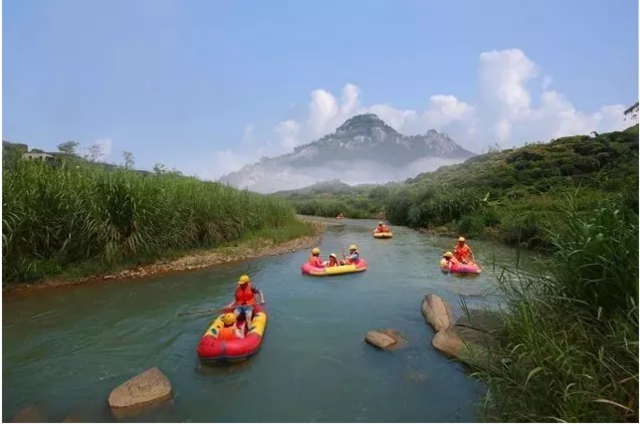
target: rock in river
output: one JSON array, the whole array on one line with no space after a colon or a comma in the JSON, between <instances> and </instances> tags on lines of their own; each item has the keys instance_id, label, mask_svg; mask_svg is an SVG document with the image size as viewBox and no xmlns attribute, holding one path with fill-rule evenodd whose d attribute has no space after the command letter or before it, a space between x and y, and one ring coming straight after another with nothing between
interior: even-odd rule
<instances>
[{"instance_id":1,"label":"rock in river","mask_svg":"<svg viewBox=\"0 0 640 425\"><path fill-rule=\"evenodd\" d=\"M453 317L448 306L439 296L432 294L427 294L423 300L421 309L423 315L428 323L434 328L436 332L449 328L453 325Z\"/></svg>"},{"instance_id":2,"label":"rock in river","mask_svg":"<svg viewBox=\"0 0 640 425\"><path fill-rule=\"evenodd\" d=\"M163 401L171 397L172 387L167 377L156 367L152 367L146 371L136 376L114 389L111 393L108 400L109 404L112 409L117 409L136 408L150 403Z\"/></svg>"},{"instance_id":3,"label":"rock in river","mask_svg":"<svg viewBox=\"0 0 640 425\"><path fill-rule=\"evenodd\" d=\"M395 340L389 336L381 332L373 330L375 331L370 331L366 334L365 339L367 342L377 347L382 349L386 349L395 344Z\"/></svg>"},{"instance_id":4,"label":"rock in river","mask_svg":"<svg viewBox=\"0 0 640 425\"><path fill-rule=\"evenodd\" d=\"M399 349L405 347L407 343L407 341L405 337L397 331L392 329L382 329L380 330L373 330L368 332L365 337L365 341L381 349Z\"/></svg>"}]
</instances>

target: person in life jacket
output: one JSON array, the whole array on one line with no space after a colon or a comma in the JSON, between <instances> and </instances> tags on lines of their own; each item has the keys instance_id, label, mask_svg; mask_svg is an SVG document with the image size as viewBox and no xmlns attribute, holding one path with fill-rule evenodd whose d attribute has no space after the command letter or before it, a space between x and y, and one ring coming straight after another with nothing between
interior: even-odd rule
<instances>
[{"instance_id":1,"label":"person in life jacket","mask_svg":"<svg viewBox=\"0 0 640 425\"><path fill-rule=\"evenodd\" d=\"M466 244L466 239L462 236L458 238L458 242L454 250L454 255L458 261L464 264L467 264L472 261L475 262L474 256L469 245Z\"/></svg>"},{"instance_id":2,"label":"person in life jacket","mask_svg":"<svg viewBox=\"0 0 640 425\"><path fill-rule=\"evenodd\" d=\"M383 233L387 231L385 226L384 226L383 222L380 221L374 231L376 233Z\"/></svg>"},{"instance_id":3,"label":"person in life jacket","mask_svg":"<svg viewBox=\"0 0 640 425\"><path fill-rule=\"evenodd\" d=\"M317 248L313 248L311 252L311 256L309 258L309 264L314 267L320 267L318 268L324 267L323 261L322 260L320 256L320 252L319 248L315 247Z\"/></svg>"},{"instance_id":4,"label":"person in life jacket","mask_svg":"<svg viewBox=\"0 0 640 425\"><path fill-rule=\"evenodd\" d=\"M329 261L323 263L325 267L332 267L339 266L340 264L335 253L331 253L329 256Z\"/></svg>"},{"instance_id":5,"label":"person in life jacket","mask_svg":"<svg viewBox=\"0 0 640 425\"><path fill-rule=\"evenodd\" d=\"M344 264L352 264L356 263L359 259L359 253L356 245L352 244L349 248L349 255L345 256L345 259Z\"/></svg>"},{"instance_id":6,"label":"person in life jacket","mask_svg":"<svg viewBox=\"0 0 640 425\"><path fill-rule=\"evenodd\" d=\"M251 323L253 308L257 304L255 294L259 294L261 298L261 302L263 305L265 301L264 296L258 288L254 287L250 280L249 276L245 275L240 277L235 293L234 302L226 307L235 307L234 314L236 318L244 313L247 326L248 329Z\"/></svg>"},{"instance_id":7,"label":"person in life jacket","mask_svg":"<svg viewBox=\"0 0 640 425\"><path fill-rule=\"evenodd\" d=\"M220 330L217 337L221 340L228 341L245 337L239 329L238 329L236 324L237 322L236 316L232 313L228 313L223 316L222 320L224 325Z\"/></svg>"},{"instance_id":8,"label":"person in life jacket","mask_svg":"<svg viewBox=\"0 0 640 425\"><path fill-rule=\"evenodd\" d=\"M450 269L451 266L460 264L460 262L454 257L453 253L449 252L445 252L442 259L440 260L440 264L441 268L446 269Z\"/></svg>"}]
</instances>

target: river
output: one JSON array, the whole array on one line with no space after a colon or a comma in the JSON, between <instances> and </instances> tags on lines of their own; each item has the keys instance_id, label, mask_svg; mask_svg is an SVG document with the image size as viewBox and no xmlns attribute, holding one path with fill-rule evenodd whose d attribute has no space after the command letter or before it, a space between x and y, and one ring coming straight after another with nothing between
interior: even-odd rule
<instances>
[{"instance_id":1,"label":"river","mask_svg":"<svg viewBox=\"0 0 640 425\"><path fill-rule=\"evenodd\" d=\"M27 405L37 405L51 421L61 421L70 415L81 421L108 422L121 420L113 416L106 402L111 389L151 366L158 366L172 382L175 399L161 407L123 420L154 422L462 422L477 420L476 404L485 391L483 385L465 375L463 367L436 352L430 344L433 333L419 312L422 297L431 291L448 300L456 313L460 311L459 293L478 294L489 289L489 296L469 298L474 307L493 302L490 293L496 282L493 266L512 266L517 256L513 250L487 242L469 241L484 270L480 276L465 279L441 274L437 264L444 248L451 248L455 240L424 236L407 228L395 227L393 240L374 240L370 233L376 222L369 220L341 220L341 226L327 228L320 247L325 260L330 252L340 253L352 243L357 243L370 268L364 273L326 278L302 277L299 266L307 259L307 251L195 271L123 282L99 282L3 297L3 421L7 421ZM239 275L247 273L266 296L269 319L262 350L246 363L232 366L201 366L194 349L214 314L183 315L189 311L221 307L230 301ZM385 352L376 350L362 341L366 331L377 328L394 328L409 340L407 348Z\"/></svg>"}]
</instances>

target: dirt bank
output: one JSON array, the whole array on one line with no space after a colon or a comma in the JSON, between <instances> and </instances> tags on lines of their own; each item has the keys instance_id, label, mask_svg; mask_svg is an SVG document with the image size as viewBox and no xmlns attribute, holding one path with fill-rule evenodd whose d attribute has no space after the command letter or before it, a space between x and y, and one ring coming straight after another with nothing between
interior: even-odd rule
<instances>
[{"instance_id":1,"label":"dirt bank","mask_svg":"<svg viewBox=\"0 0 640 425\"><path fill-rule=\"evenodd\" d=\"M74 279L51 279L34 283L21 283L9 285L3 288L3 295L12 293L32 291L45 288L74 285L90 281L103 280L109 280L118 281L145 277L173 272L201 269L225 263L240 261L261 257L280 255L294 252L320 244L325 223L315 222L313 226L314 234L280 243L275 243L270 240L261 239L238 242L236 246L225 247L207 251L192 252L177 259L169 260L163 260L129 269L113 272L109 274L95 275Z\"/></svg>"}]
</instances>

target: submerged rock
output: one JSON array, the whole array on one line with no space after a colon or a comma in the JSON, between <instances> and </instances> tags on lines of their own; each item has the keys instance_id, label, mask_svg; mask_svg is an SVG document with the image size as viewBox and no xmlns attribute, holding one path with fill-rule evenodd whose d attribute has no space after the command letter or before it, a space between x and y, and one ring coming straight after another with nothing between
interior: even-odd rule
<instances>
[{"instance_id":1,"label":"submerged rock","mask_svg":"<svg viewBox=\"0 0 640 425\"><path fill-rule=\"evenodd\" d=\"M136 376L117 387L111 393L108 400L109 404L112 409L119 409L136 408L150 403L163 401L171 398L172 387L167 377L156 367L152 367L146 371Z\"/></svg>"},{"instance_id":2,"label":"submerged rock","mask_svg":"<svg viewBox=\"0 0 640 425\"><path fill-rule=\"evenodd\" d=\"M421 309L426 321L434 328L436 332L449 328L453 325L453 317L447 304L439 296L432 294L427 294L424 298L422 304Z\"/></svg>"},{"instance_id":3,"label":"submerged rock","mask_svg":"<svg viewBox=\"0 0 640 425\"><path fill-rule=\"evenodd\" d=\"M34 405L30 405L25 407L12 418L11 422L18 423L38 423L47 422L46 418L41 409Z\"/></svg>"},{"instance_id":4,"label":"submerged rock","mask_svg":"<svg viewBox=\"0 0 640 425\"><path fill-rule=\"evenodd\" d=\"M396 340L382 332L373 330L368 332L365 336L365 341L372 345L373 345L381 349L386 349L395 344Z\"/></svg>"}]
</instances>

